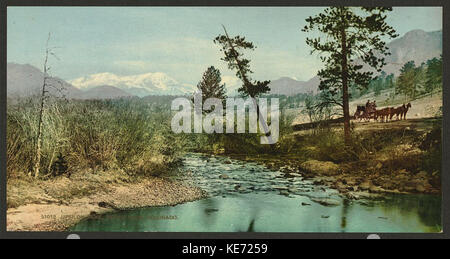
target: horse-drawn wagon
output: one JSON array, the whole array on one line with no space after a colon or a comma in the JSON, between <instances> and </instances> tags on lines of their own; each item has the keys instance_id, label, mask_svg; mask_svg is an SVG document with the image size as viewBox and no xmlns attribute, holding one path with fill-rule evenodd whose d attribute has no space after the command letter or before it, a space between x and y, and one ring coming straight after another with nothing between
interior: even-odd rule
<instances>
[{"instance_id":1,"label":"horse-drawn wagon","mask_svg":"<svg viewBox=\"0 0 450 259\"><path fill-rule=\"evenodd\" d=\"M354 115L355 120L356 119L370 121L370 119L376 119L376 102L370 102L368 101L365 106L357 106L357 109Z\"/></svg>"},{"instance_id":2,"label":"horse-drawn wagon","mask_svg":"<svg viewBox=\"0 0 450 259\"><path fill-rule=\"evenodd\" d=\"M388 120L392 120L395 115L398 119L402 120L406 119L406 115L408 111L411 107L411 103L405 104L396 108L392 107L388 107L378 110L377 111L376 101L372 102L368 101L365 106L357 106L357 109L354 115L354 119L369 121L373 119L377 121L380 119L383 122L387 122Z\"/></svg>"}]
</instances>

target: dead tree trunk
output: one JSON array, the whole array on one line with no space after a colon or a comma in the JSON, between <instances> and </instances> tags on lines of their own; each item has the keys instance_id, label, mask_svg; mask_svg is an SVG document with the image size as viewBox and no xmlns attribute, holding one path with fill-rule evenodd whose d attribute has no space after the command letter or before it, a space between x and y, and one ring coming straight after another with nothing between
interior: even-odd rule
<instances>
[{"instance_id":1,"label":"dead tree trunk","mask_svg":"<svg viewBox=\"0 0 450 259\"><path fill-rule=\"evenodd\" d=\"M342 59L342 76L341 74L342 82L342 91L344 123L344 133L345 145L349 145L351 141L350 124L349 102L348 85L348 75L347 52L348 54L347 45L347 37L344 25L342 26L341 33L341 37Z\"/></svg>"},{"instance_id":2,"label":"dead tree trunk","mask_svg":"<svg viewBox=\"0 0 450 259\"><path fill-rule=\"evenodd\" d=\"M38 126L36 140L36 156L34 168L34 178L38 178L40 174L41 161L42 143L43 142L42 135L42 128L43 120L45 105L47 91L48 69L48 60L50 52L49 45L51 34L49 33L47 42L46 47L46 51L43 69L44 75L43 83L40 97L39 112Z\"/></svg>"}]
</instances>

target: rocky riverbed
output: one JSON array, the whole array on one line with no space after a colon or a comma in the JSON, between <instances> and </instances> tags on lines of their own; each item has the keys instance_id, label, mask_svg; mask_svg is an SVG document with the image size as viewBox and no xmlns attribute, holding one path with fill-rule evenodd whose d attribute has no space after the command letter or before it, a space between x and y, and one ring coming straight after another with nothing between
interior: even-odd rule
<instances>
[{"instance_id":1,"label":"rocky riverbed","mask_svg":"<svg viewBox=\"0 0 450 259\"><path fill-rule=\"evenodd\" d=\"M89 218L72 227L71 231L135 231L158 232L240 232L244 231L269 232L439 232L441 228L440 197L436 195L373 193L370 189L366 191L341 191L328 185L327 175L308 178L302 170L296 171L288 163L270 168L264 164L273 163L266 158L264 163L220 156L213 156L198 154L187 154L178 174L173 176L175 181L198 187L206 192L206 198L174 206L152 207L140 209L120 211ZM307 163L312 167L317 162ZM320 166L323 170L329 167Z\"/></svg>"},{"instance_id":2,"label":"rocky riverbed","mask_svg":"<svg viewBox=\"0 0 450 259\"><path fill-rule=\"evenodd\" d=\"M413 174L405 170L400 170L393 172L387 172L382 169L383 165L379 163L372 167L364 168L356 164L338 164L328 161L309 160L305 162L296 160L295 158L271 156L255 156L257 157L233 155L233 158L260 163L271 169L280 171L284 173L287 178L293 175L300 175L318 185L323 185L335 189L348 198L357 199L360 197L376 197L380 194L440 194L440 188L441 184L439 175L435 174L430 174L423 171L416 174Z\"/></svg>"}]
</instances>

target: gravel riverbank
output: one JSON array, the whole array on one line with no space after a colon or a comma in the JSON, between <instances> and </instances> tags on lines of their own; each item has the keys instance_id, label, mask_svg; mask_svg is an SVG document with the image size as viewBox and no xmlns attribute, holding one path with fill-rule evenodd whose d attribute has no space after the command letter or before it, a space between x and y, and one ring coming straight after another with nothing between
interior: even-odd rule
<instances>
[{"instance_id":1,"label":"gravel riverbank","mask_svg":"<svg viewBox=\"0 0 450 259\"><path fill-rule=\"evenodd\" d=\"M65 231L84 218L114 211L154 206L170 206L203 198L205 194L201 189L172 180L155 177L141 178L126 182L116 177L112 177L108 174L108 178L103 174L87 177L81 174L70 177L72 179L62 178L47 181L31 180L13 180L8 183L7 231Z\"/></svg>"}]
</instances>

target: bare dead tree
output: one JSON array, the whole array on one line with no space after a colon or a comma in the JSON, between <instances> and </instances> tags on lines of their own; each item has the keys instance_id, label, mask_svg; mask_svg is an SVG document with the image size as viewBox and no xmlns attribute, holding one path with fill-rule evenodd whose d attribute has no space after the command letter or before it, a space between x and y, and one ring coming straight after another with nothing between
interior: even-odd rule
<instances>
[{"instance_id":1,"label":"bare dead tree","mask_svg":"<svg viewBox=\"0 0 450 259\"><path fill-rule=\"evenodd\" d=\"M43 140L43 118L45 114L46 102L49 97L49 87L53 88L59 92L62 93L64 89L62 82L56 79L55 78L54 83L61 85L58 87L54 85L50 82L51 77L49 73L51 69L48 64L50 56L52 56L58 59L54 52L54 48L50 47L49 45L51 38L51 33L49 33L46 44L45 55L43 67L43 71L44 75L42 87L39 98L40 97L38 113L38 125L36 135L36 155L34 169L34 177L38 178L40 174L41 163ZM65 98L64 93L61 97ZM28 175L31 176L31 171Z\"/></svg>"}]
</instances>

